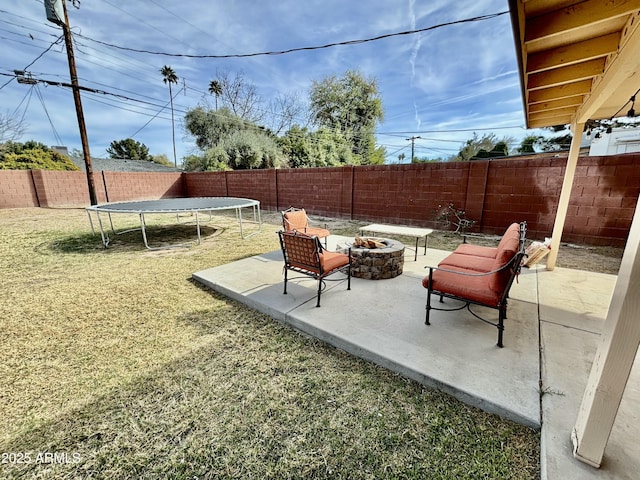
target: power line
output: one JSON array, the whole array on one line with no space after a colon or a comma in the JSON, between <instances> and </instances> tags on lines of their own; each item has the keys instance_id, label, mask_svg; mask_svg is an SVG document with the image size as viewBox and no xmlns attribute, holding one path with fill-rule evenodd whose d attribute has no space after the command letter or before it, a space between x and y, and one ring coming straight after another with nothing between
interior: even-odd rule
<instances>
[{"instance_id":1,"label":"power line","mask_svg":"<svg viewBox=\"0 0 640 480\"><path fill-rule=\"evenodd\" d=\"M77 86L80 90L91 93L112 96L124 100L132 101L156 107L165 108L165 107L159 104L126 96L121 94L114 93L103 90L96 89L83 86ZM5 76L16 77L19 79L24 78L28 78L30 82L43 83L54 86L69 88L73 88L72 84L65 82L55 81L35 78L31 76L25 77L16 74L12 75L3 73L0 73L0 76ZM181 113L187 113L183 110L177 110Z\"/></svg>"},{"instance_id":2,"label":"power line","mask_svg":"<svg viewBox=\"0 0 640 480\"><path fill-rule=\"evenodd\" d=\"M43 97L39 89L37 84L33 86L40 101L46 116L50 124L53 133L59 145L63 143L60 137L50 116Z\"/></svg>"},{"instance_id":3,"label":"power line","mask_svg":"<svg viewBox=\"0 0 640 480\"><path fill-rule=\"evenodd\" d=\"M330 48L338 46L343 46L361 44L399 36L410 35L435 30L443 27L473 22L477 22L492 19L508 13L510 11L503 11L501 12L478 16L460 20L451 21L420 29L411 30L380 35L373 37L363 39L334 42L318 46L299 47L276 51L271 51L240 54L206 55L182 54L136 49L128 47L124 47L94 39L79 34L75 34L82 38L107 46L118 49L140 53L172 57L225 59L223 58L242 58L260 56L280 55L302 51L309 51Z\"/></svg>"}]
</instances>

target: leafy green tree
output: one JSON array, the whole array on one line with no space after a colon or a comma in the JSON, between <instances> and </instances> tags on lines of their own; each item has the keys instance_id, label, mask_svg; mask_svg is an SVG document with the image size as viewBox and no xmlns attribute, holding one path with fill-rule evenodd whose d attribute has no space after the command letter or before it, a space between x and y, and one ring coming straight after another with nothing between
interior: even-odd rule
<instances>
[{"instance_id":1,"label":"leafy green tree","mask_svg":"<svg viewBox=\"0 0 640 480\"><path fill-rule=\"evenodd\" d=\"M281 166L283 162L283 156L274 139L259 131L253 130L240 130L233 133L222 141L220 145L228 157L228 164L234 169L276 168Z\"/></svg>"},{"instance_id":2,"label":"leafy green tree","mask_svg":"<svg viewBox=\"0 0 640 480\"><path fill-rule=\"evenodd\" d=\"M481 159L493 158L500 157L508 155L508 145L503 141L499 141L488 151L483 149L479 150L472 160Z\"/></svg>"},{"instance_id":3,"label":"leafy green tree","mask_svg":"<svg viewBox=\"0 0 640 480\"><path fill-rule=\"evenodd\" d=\"M351 145L344 137L341 132L322 127L315 132L298 126L293 126L278 141L281 149L288 161L289 166L293 168L338 166L354 164L357 160L351 150Z\"/></svg>"},{"instance_id":4,"label":"leafy green tree","mask_svg":"<svg viewBox=\"0 0 640 480\"><path fill-rule=\"evenodd\" d=\"M163 76L163 83L168 84L169 90L171 111L172 127L172 134L174 161L174 166L177 167L176 149L175 142L175 134L174 111L172 89L171 85L178 82L178 77L175 72L171 67L164 65L160 71Z\"/></svg>"},{"instance_id":5,"label":"leafy green tree","mask_svg":"<svg viewBox=\"0 0 640 480\"><path fill-rule=\"evenodd\" d=\"M278 138L278 143L282 151L288 162L288 166L292 168L309 167L311 162L311 154L312 144L311 135L307 128L294 125L281 137Z\"/></svg>"},{"instance_id":6,"label":"leafy green tree","mask_svg":"<svg viewBox=\"0 0 640 480\"><path fill-rule=\"evenodd\" d=\"M309 153L308 166L317 167L339 166L359 164L359 158L353 155L351 144L345 137L342 132L327 128L321 128L310 134L310 143L311 147Z\"/></svg>"},{"instance_id":7,"label":"leafy green tree","mask_svg":"<svg viewBox=\"0 0 640 480\"><path fill-rule=\"evenodd\" d=\"M136 160L153 161L153 157L149 153L148 147L142 143L130 138L120 140L118 141L112 141L109 148L106 150L110 158L117 159L125 159Z\"/></svg>"},{"instance_id":8,"label":"leafy green tree","mask_svg":"<svg viewBox=\"0 0 640 480\"><path fill-rule=\"evenodd\" d=\"M562 150L566 150L570 148L571 143L573 137L571 133L567 133L563 135L558 135L548 138L544 138L539 141L542 151L547 152Z\"/></svg>"},{"instance_id":9,"label":"leafy green tree","mask_svg":"<svg viewBox=\"0 0 640 480\"><path fill-rule=\"evenodd\" d=\"M156 154L158 155L153 155L152 160L153 162L157 164L162 165L169 167L173 166L169 160L166 154Z\"/></svg>"},{"instance_id":10,"label":"leafy green tree","mask_svg":"<svg viewBox=\"0 0 640 480\"><path fill-rule=\"evenodd\" d=\"M260 127L246 121L232 113L227 107L223 107L218 110L205 109L201 106L190 110L186 113L184 121L186 130L195 138L196 145L203 151L212 147L235 131L251 128L259 129Z\"/></svg>"},{"instance_id":11,"label":"leafy green tree","mask_svg":"<svg viewBox=\"0 0 640 480\"><path fill-rule=\"evenodd\" d=\"M538 135L527 135L521 142L520 147L516 150L520 153L525 154L531 153L535 153L535 146L539 145L543 137Z\"/></svg>"},{"instance_id":12,"label":"leafy green tree","mask_svg":"<svg viewBox=\"0 0 640 480\"><path fill-rule=\"evenodd\" d=\"M229 157L224 149L222 145L221 145L210 148L201 155L189 155L183 159L183 166L186 171L222 171L231 170L229 163Z\"/></svg>"},{"instance_id":13,"label":"leafy green tree","mask_svg":"<svg viewBox=\"0 0 640 480\"><path fill-rule=\"evenodd\" d=\"M310 93L310 105L312 118L315 125L338 131L351 143L352 153L359 158L359 163L368 164L374 161L379 161L379 152L376 158L374 133L377 123L384 118L381 98L378 91L377 85L374 79L366 79L357 71L349 70L340 77L331 76L319 81L313 81Z\"/></svg>"},{"instance_id":14,"label":"leafy green tree","mask_svg":"<svg viewBox=\"0 0 640 480\"><path fill-rule=\"evenodd\" d=\"M29 141L24 143L15 142L6 142L0 146L0 169L17 170L50 170L77 171L79 169L69 158L54 151L39 142L33 141Z\"/></svg>"},{"instance_id":15,"label":"leafy green tree","mask_svg":"<svg viewBox=\"0 0 640 480\"><path fill-rule=\"evenodd\" d=\"M499 140L494 133L485 134L481 137L474 131L473 137L464 143L457 155L453 156L451 160L458 161L467 161L480 158L491 158L508 155L508 145L513 143L514 139L507 137Z\"/></svg>"},{"instance_id":16,"label":"leafy green tree","mask_svg":"<svg viewBox=\"0 0 640 480\"><path fill-rule=\"evenodd\" d=\"M265 129L232 113L227 107L223 107L216 111L212 110L207 110L202 107L197 107L187 112L185 116L185 128L194 138L199 149L203 151L204 155L187 157L185 166L186 170L219 170L230 169L269 168L279 167L284 164L284 157L276 142L275 138Z\"/></svg>"}]
</instances>

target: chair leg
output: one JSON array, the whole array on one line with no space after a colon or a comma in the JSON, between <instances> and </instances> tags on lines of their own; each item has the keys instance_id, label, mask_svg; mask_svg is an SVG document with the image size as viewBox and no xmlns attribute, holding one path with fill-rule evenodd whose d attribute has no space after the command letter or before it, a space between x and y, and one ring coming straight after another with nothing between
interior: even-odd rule
<instances>
[{"instance_id":1,"label":"chair leg","mask_svg":"<svg viewBox=\"0 0 640 480\"><path fill-rule=\"evenodd\" d=\"M316 307L320 307L320 300L322 288L321 287L322 283L322 279L319 279L318 282L317 299L317 303Z\"/></svg>"},{"instance_id":2,"label":"chair leg","mask_svg":"<svg viewBox=\"0 0 640 480\"><path fill-rule=\"evenodd\" d=\"M431 298L433 282L433 270L431 267L429 270L429 276L427 294L426 314L425 323L426 325L430 325L429 316L430 318L431 302Z\"/></svg>"},{"instance_id":3,"label":"chair leg","mask_svg":"<svg viewBox=\"0 0 640 480\"><path fill-rule=\"evenodd\" d=\"M351 262L349 262L348 267L348 272L347 270L348 278L348 286L347 290L349 290L351 289L350 285L351 277Z\"/></svg>"},{"instance_id":4,"label":"chair leg","mask_svg":"<svg viewBox=\"0 0 640 480\"><path fill-rule=\"evenodd\" d=\"M287 273L288 271L285 267L284 272L284 294L287 294Z\"/></svg>"},{"instance_id":5,"label":"chair leg","mask_svg":"<svg viewBox=\"0 0 640 480\"><path fill-rule=\"evenodd\" d=\"M498 339L497 346L501 348L503 347L503 338L504 324L504 320L506 317L506 308L504 307L500 307L499 310L499 319L497 327L498 331Z\"/></svg>"}]
</instances>

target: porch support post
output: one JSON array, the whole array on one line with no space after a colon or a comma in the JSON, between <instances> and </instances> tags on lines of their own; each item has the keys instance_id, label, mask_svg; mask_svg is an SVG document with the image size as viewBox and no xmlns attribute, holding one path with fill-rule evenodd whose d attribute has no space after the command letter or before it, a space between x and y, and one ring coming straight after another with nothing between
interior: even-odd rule
<instances>
[{"instance_id":1,"label":"porch support post","mask_svg":"<svg viewBox=\"0 0 640 480\"><path fill-rule=\"evenodd\" d=\"M566 167L565 173L557 209L552 235L551 249L547 257L546 270L554 270L559 248L568 209L569 201L576 168L579 155L584 123L572 123L573 135Z\"/></svg>"},{"instance_id":2,"label":"porch support post","mask_svg":"<svg viewBox=\"0 0 640 480\"><path fill-rule=\"evenodd\" d=\"M619 272L598 348L571 437L574 448L574 457L594 467L599 467L607 444L640 343L640 201L637 205Z\"/></svg>"}]
</instances>

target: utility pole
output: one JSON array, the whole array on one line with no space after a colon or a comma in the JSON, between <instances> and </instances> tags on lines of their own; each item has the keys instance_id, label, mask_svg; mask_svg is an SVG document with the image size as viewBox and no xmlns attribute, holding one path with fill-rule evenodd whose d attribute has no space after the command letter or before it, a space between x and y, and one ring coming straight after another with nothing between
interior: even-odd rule
<instances>
[{"instance_id":1,"label":"utility pole","mask_svg":"<svg viewBox=\"0 0 640 480\"><path fill-rule=\"evenodd\" d=\"M62 27L64 36L68 60L70 76L80 134L89 192L90 201L91 205L97 205L97 199L93 172L84 116L81 102L80 89L77 75L70 28L65 0L45 0L45 7L48 20ZM60 5L63 9L60 13ZM62 12L62 18L59 17Z\"/></svg>"},{"instance_id":2,"label":"utility pole","mask_svg":"<svg viewBox=\"0 0 640 480\"><path fill-rule=\"evenodd\" d=\"M407 141L411 141L411 163L415 162L414 161L415 156L414 155L414 150L415 140L422 138L419 136L413 136L411 137L406 139Z\"/></svg>"}]
</instances>

